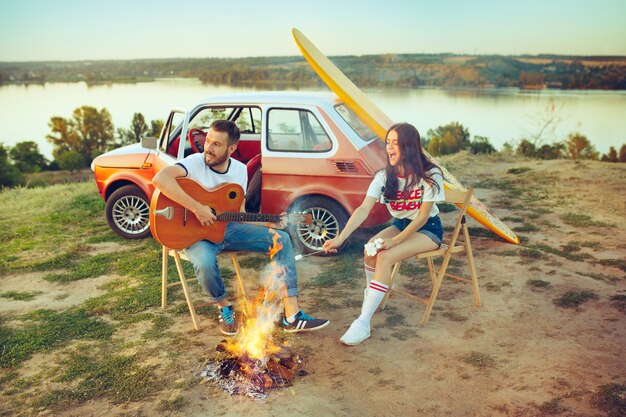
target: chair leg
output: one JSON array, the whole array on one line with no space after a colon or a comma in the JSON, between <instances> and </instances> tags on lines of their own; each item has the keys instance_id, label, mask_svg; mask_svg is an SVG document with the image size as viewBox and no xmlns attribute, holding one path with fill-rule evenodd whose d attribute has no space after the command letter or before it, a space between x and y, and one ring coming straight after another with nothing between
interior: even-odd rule
<instances>
[{"instance_id":1,"label":"chair leg","mask_svg":"<svg viewBox=\"0 0 626 417\"><path fill-rule=\"evenodd\" d=\"M432 258L433 257L428 257L427 260L429 272L431 280L431 283L434 285L435 280L436 276L436 272Z\"/></svg>"},{"instance_id":2,"label":"chair leg","mask_svg":"<svg viewBox=\"0 0 626 417\"><path fill-rule=\"evenodd\" d=\"M240 269L237 258L235 253L231 253L231 258L235 271L240 290L244 305L244 313L247 317L251 317L251 308L249 300L247 296L245 288L241 274Z\"/></svg>"},{"instance_id":3,"label":"chair leg","mask_svg":"<svg viewBox=\"0 0 626 417\"><path fill-rule=\"evenodd\" d=\"M380 304L379 309L383 311L386 307L389 298L393 290L394 284L393 282L398 271L400 266L401 262L397 262L393 267L392 270L388 290Z\"/></svg>"},{"instance_id":4,"label":"chair leg","mask_svg":"<svg viewBox=\"0 0 626 417\"><path fill-rule=\"evenodd\" d=\"M186 282L186 278L184 274L180 257L178 251L174 251L175 261L180 280L192 320L194 328L197 332L200 329L198 324L199 320L192 302L189 290Z\"/></svg>"},{"instance_id":5,"label":"chair leg","mask_svg":"<svg viewBox=\"0 0 626 417\"><path fill-rule=\"evenodd\" d=\"M470 272L473 290L474 292L475 302L477 306L481 306L481 302L479 290L475 265L473 255L469 234L466 225L463 229L465 246L468 265Z\"/></svg>"},{"instance_id":6,"label":"chair leg","mask_svg":"<svg viewBox=\"0 0 626 417\"><path fill-rule=\"evenodd\" d=\"M167 308L167 300L168 268L168 255L169 249L163 246L162 255L162 309Z\"/></svg>"},{"instance_id":7,"label":"chair leg","mask_svg":"<svg viewBox=\"0 0 626 417\"><path fill-rule=\"evenodd\" d=\"M427 305L422 318L421 325L425 326L429 318L432 311L433 307L444 277L451 255L448 251L444 256L443 260L433 284L433 288Z\"/></svg>"}]
</instances>

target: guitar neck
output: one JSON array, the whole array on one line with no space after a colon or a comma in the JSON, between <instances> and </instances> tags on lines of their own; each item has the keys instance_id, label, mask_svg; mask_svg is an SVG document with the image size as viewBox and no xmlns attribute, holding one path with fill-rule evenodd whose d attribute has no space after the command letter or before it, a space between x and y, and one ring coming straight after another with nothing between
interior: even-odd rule
<instances>
[{"instance_id":1,"label":"guitar neck","mask_svg":"<svg viewBox=\"0 0 626 417\"><path fill-rule=\"evenodd\" d=\"M242 212L221 212L217 217L218 221L233 222L267 222L278 223L281 219L281 215L273 214L244 213Z\"/></svg>"}]
</instances>

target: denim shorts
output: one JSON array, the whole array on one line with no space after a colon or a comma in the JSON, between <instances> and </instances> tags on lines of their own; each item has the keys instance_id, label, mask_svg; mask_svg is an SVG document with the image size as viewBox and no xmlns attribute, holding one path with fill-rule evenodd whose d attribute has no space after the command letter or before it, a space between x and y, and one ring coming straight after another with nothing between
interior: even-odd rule
<instances>
[{"instance_id":1,"label":"denim shorts","mask_svg":"<svg viewBox=\"0 0 626 417\"><path fill-rule=\"evenodd\" d=\"M421 233L427 236L432 240L440 247L443 234L443 230L440 218L437 214L436 216L430 217L427 221L416 233ZM413 221L410 219L402 219L394 218L393 225L401 231L402 231Z\"/></svg>"}]
</instances>

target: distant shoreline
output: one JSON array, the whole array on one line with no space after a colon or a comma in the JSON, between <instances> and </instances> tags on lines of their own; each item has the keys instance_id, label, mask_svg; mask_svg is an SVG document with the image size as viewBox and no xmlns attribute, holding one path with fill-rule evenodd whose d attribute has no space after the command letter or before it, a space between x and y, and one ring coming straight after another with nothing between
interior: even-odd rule
<instances>
[{"instance_id":1,"label":"distant shoreline","mask_svg":"<svg viewBox=\"0 0 626 417\"><path fill-rule=\"evenodd\" d=\"M567 56L549 55L523 56L431 54L383 54L360 56L337 56L329 58L359 87L397 87L404 88L427 87L461 87L484 88L517 87L525 89L598 90L626 90L626 56ZM131 60L20 62L0 62L0 85L22 85L43 84L47 82L85 82L89 85L147 82L163 78L196 78L205 83L216 85L263 87L274 89L283 87L302 88L324 85L302 56L286 57L220 58L153 59Z\"/></svg>"}]
</instances>

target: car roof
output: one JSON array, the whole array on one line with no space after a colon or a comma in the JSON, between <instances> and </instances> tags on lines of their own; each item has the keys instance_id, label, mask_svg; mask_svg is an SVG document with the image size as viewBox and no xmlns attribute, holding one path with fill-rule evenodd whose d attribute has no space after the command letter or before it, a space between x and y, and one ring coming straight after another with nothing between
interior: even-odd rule
<instances>
[{"instance_id":1,"label":"car roof","mask_svg":"<svg viewBox=\"0 0 626 417\"><path fill-rule=\"evenodd\" d=\"M239 104L243 103L258 104L283 104L330 105L332 106L341 102L337 96L333 93L329 92L291 91L260 91L258 92L235 93L226 95L209 97L203 100L203 104Z\"/></svg>"}]
</instances>

